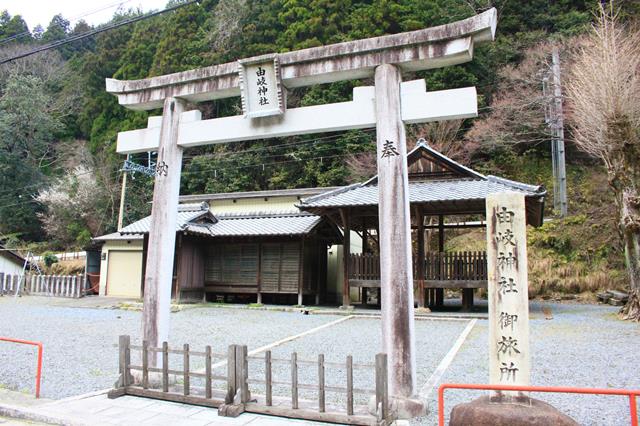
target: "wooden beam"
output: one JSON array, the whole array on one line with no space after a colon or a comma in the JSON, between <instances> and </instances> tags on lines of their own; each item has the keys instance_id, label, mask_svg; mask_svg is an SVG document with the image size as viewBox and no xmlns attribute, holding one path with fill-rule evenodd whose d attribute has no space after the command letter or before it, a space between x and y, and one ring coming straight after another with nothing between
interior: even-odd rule
<instances>
[{"instance_id":1,"label":"wooden beam","mask_svg":"<svg viewBox=\"0 0 640 426\"><path fill-rule=\"evenodd\" d=\"M185 102L168 97L164 103L161 135L157 161L158 173L156 173L153 198L147 260L145 274L145 289L143 309L143 340L147 341L151 347L159 347L161 342L169 340L169 321L174 259L180 178L182 163L182 150L177 144L180 114L185 110ZM150 364L153 368L159 363L159 356L150 358Z\"/></svg>"},{"instance_id":2,"label":"wooden beam","mask_svg":"<svg viewBox=\"0 0 640 426\"><path fill-rule=\"evenodd\" d=\"M185 112L181 118L178 145L184 148L213 144L236 142L256 139L257 133L262 138L269 138L357 129L373 128L376 124L376 117L374 109L374 87L361 86L353 89L353 101L289 109L285 115L249 120L242 115L201 120L194 110ZM477 95L474 87L427 92L424 79L402 83L402 119L408 123L421 123L445 119L463 119L477 116ZM117 142L117 152L123 154L137 153L158 150L161 117L149 117L148 128L119 132Z\"/></svg>"},{"instance_id":3,"label":"wooden beam","mask_svg":"<svg viewBox=\"0 0 640 426\"><path fill-rule=\"evenodd\" d=\"M376 67L386 63L395 63L405 71L415 71L453 65L472 60L474 43L493 40L497 23L497 10L493 8L486 12L449 24L408 32L340 43L279 54L278 58L283 86L290 88L371 77ZM179 97L194 103L241 95L237 61L203 68L139 80L125 81L106 79L106 90L117 96L120 104L132 109L145 110L159 108L167 97ZM256 57L247 60L260 59Z\"/></svg>"},{"instance_id":4,"label":"wooden beam","mask_svg":"<svg viewBox=\"0 0 640 426\"><path fill-rule=\"evenodd\" d=\"M377 159L379 183L380 262L382 305L383 352L388 353L389 377L389 393L396 398L403 399L412 398L416 388L416 373L413 292L412 259L407 163L406 158L406 138L404 124L401 118L400 90L401 72L396 66L386 64L377 67L375 72L377 133Z\"/></svg>"}]
</instances>

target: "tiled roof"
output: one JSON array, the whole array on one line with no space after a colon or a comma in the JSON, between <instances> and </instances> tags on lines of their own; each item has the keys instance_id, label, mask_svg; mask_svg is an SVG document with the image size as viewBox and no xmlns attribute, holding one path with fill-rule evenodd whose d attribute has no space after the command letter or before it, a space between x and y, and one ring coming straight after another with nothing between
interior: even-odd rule
<instances>
[{"instance_id":1,"label":"tiled roof","mask_svg":"<svg viewBox=\"0 0 640 426\"><path fill-rule=\"evenodd\" d=\"M187 204L179 205L178 210L176 231L184 230L189 223L203 216L210 216L207 203L199 203L197 204ZM120 234L143 234L149 232L151 220L151 215L144 218L127 226L120 230Z\"/></svg>"},{"instance_id":2,"label":"tiled roof","mask_svg":"<svg viewBox=\"0 0 640 426\"><path fill-rule=\"evenodd\" d=\"M544 195L544 191L541 187L524 184L493 176L488 176L483 179L475 179L471 178L427 181L421 182L409 182L409 203L425 203L442 201L475 200L485 199L488 194L505 191L515 191L525 193L525 195ZM378 185L365 183L352 185L302 200L300 204L300 208L321 207L367 206L378 204Z\"/></svg>"},{"instance_id":3,"label":"tiled roof","mask_svg":"<svg viewBox=\"0 0 640 426\"><path fill-rule=\"evenodd\" d=\"M202 210L200 205L180 205L179 210L176 231L181 231L214 237L300 235L308 234L321 222L322 218L312 214L295 210L262 212L227 213L213 215L208 210ZM151 220L150 216L129 225L121 230L120 234L143 234L149 232ZM198 221L204 217L208 217L208 221Z\"/></svg>"},{"instance_id":4,"label":"tiled roof","mask_svg":"<svg viewBox=\"0 0 640 426\"><path fill-rule=\"evenodd\" d=\"M293 213L280 214L271 212L271 213L227 215L217 215L216 218L219 219L216 223L204 225L188 225L185 230L188 232L217 237L246 236L267 236L290 235L305 235L312 231L322 220L319 216L297 212Z\"/></svg>"},{"instance_id":5,"label":"tiled roof","mask_svg":"<svg viewBox=\"0 0 640 426\"><path fill-rule=\"evenodd\" d=\"M92 239L95 241L106 241L127 240L138 240L143 238L143 234L121 234L118 232L113 232L115 233L107 234Z\"/></svg>"}]
</instances>

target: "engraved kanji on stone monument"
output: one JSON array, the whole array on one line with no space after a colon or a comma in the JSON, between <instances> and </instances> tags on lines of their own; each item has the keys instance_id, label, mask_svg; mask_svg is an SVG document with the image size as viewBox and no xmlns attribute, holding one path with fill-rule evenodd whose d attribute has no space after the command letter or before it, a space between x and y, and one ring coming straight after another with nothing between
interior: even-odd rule
<instances>
[{"instance_id":1,"label":"engraved kanji on stone monument","mask_svg":"<svg viewBox=\"0 0 640 426\"><path fill-rule=\"evenodd\" d=\"M525 199L523 194L514 192L505 192L488 195L486 200L488 260L489 328L490 383L508 385L529 385L530 379L529 327L528 312L528 294ZM507 401L527 401L527 394L523 392L495 392L491 398Z\"/></svg>"},{"instance_id":2,"label":"engraved kanji on stone monument","mask_svg":"<svg viewBox=\"0 0 640 426\"><path fill-rule=\"evenodd\" d=\"M240 86L243 110L245 117L250 118L263 117L283 114L285 110L285 106L280 78L278 59L276 55L267 55L252 59L239 61Z\"/></svg>"}]
</instances>

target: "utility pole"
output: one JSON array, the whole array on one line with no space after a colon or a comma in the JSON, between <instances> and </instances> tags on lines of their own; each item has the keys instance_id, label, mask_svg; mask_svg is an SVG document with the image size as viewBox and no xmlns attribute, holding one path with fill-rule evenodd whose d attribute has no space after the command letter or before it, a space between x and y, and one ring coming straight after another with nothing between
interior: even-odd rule
<instances>
[{"instance_id":1,"label":"utility pole","mask_svg":"<svg viewBox=\"0 0 640 426\"><path fill-rule=\"evenodd\" d=\"M554 210L560 213L560 217L565 217L567 213L566 169L565 162L564 123L559 53L558 49L555 45L552 51L552 64L550 72L550 76L543 78L543 93L547 101L547 108L545 111L545 120L552 132L551 150L552 152L552 163L554 182ZM552 87L549 89L549 79L550 77Z\"/></svg>"},{"instance_id":2,"label":"utility pole","mask_svg":"<svg viewBox=\"0 0 640 426\"><path fill-rule=\"evenodd\" d=\"M124 209L126 189L127 177L127 170L123 168L123 177L120 202L119 211L117 230L120 231L123 227L123 223ZM127 162L129 159L129 154L127 154Z\"/></svg>"}]
</instances>

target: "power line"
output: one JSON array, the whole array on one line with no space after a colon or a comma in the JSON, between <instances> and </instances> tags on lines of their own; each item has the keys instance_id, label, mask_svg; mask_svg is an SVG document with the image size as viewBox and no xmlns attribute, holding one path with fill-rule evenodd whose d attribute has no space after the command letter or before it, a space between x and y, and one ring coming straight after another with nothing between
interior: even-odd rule
<instances>
[{"instance_id":1,"label":"power line","mask_svg":"<svg viewBox=\"0 0 640 426\"><path fill-rule=\"evenodd\" d=\"M71 18L69 18L69 22L73 22L85 17L110 8L116 6L120 6L133 0L120 0L110 4L103 7L86 12ZM31 31L24 31L24 32L16 34L7 38L0 40L0 46L1 46L19 38L32 35Z\"/></svg>"},{"instance_id":2,"label":"power line","mask_svg":"<svg viewBox=\"0 0 640 426\"><path fill-rule=\"evenodd\" d=\"M110 30L134 23L168 12L173 11L178 9L195 3L199 3L200 0L193 0L179 4L163 10L136 17L103 27L88 31L79 35L73 36L44 45L37 48L0 61L0 65L22 58L44 51L52 49L82 39Z\"/></svg>"}]
</instances>

